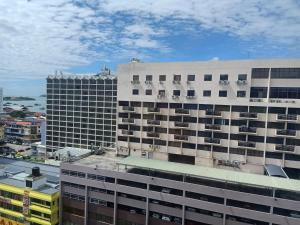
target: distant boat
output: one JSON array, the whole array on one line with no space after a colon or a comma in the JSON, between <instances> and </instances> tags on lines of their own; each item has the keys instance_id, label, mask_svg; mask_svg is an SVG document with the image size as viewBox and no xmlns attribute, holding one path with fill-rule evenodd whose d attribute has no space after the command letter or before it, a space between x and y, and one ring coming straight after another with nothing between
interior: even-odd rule
<instances>
[{"instance_id":1,"label":"distant boat","mask_svg":"<svg viewBox=\"0 0 300 225\"><path fill-rule=\"evenodd\" d=\"M43 107L41 107L40 110L45 110L45 108Z\"/></svg>"},{"instance_id":2,"label":"distant boat","mask_svg":"<svg viewBox=\"0 0 300 225\"><path fill-rule=\"evenodd\" d=\"M34 104L34 106L40 106L40 104L36 104L38 103Z\"/></svg>"}]
</instances>

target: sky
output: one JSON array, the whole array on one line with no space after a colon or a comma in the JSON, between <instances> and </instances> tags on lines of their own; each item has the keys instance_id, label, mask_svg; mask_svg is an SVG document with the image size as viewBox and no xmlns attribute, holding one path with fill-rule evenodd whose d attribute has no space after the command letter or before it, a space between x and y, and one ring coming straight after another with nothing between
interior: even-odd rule
<instances>
[{"instance_id":1,"label":"sky","mask_svg":"<svg viewBox=\"0 0 300 225\"><path fill-rule=\"evenodd\" d=\"M105 65L115 71L118 64L127 63L133 58L138 58L145 62L170 61L184 61L277 58L300 58L300 0L294 0L199 0L53 0L49 1L41 0L0 0L0 87L4 87L4 95L35 96L45 93L46 77L58 70L67 73L96 73Z\"/></svg>"}]
</instances>

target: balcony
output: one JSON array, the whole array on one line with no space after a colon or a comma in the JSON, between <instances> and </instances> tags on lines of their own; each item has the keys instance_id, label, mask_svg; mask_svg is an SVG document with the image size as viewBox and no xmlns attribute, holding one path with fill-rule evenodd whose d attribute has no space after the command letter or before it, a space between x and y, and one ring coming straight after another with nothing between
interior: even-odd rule
<instances>
[{"instance_id":1,"label":"balcony","mask_svg":"<svg viewBox=\"0 0 300 225\"><path fill-rule=\"evenodd\" d=\"M133 135L133 131L126 130L122 130L122 134L128 136L132 136Z\"/></svg>"},{"instance_id":2,"label":"balcony","mask_svg":"<svg viewBox=\"0 0 300 225\"><path fill-rule=\"evenodd\" d=\"M184 109L178 108L176 109L175 110L175 114L179 114L188 115L189 114L189 110L188 109Z\"/></svg>"},{"instance_id":3,"label":"balcony","mask_svg":"<svg viewBox=\"0 0 300 225\"><path fill-rule=\"evenodd\" d=\"M206 116L222 117L220 116L222 116L220 111L218 111L209 109L207 110L206 111Z\"/></svg>"},{"instance_id":4,"label":"balcony","mask_svg":"<svg viewBox=\"0 0 300 225\"><path fill-rule=\"evenodd\" d=\"M298 118L297 115L289 114L291 115L282 114L278 114L277 116L277 120L282 121L297 121Z\"/></svg>"},{"instance_id":5,"label":"balcony","mask_svg":"<svg viewBox=\"0 0 300 225\"><path fill-rule=\"evenodd\" d=\"M277 136L296 136L296 131L294 130L289 130L279 129L281 130L277 130L276 133Z\"/></svg>"},{"instance_id":6,"label":"balcony","mask_svg":"<svg viewBox=\"0 0 300 225\"><path fill-rule=\"evenodd\" d=\"M236 81L237 85L246 85L247 84L247 80L243 80L239 79Z\"/></svg>"},{"instance_id":7,"label":"balcony","mask_svg":"<svg viewBox=\"0 0 300 225\"><path fill-rule=\"evenodd\" d=\"M128 106L123 106L122 110L123 108L123 111L134 112L134 107Z\"/></svg>"},{"instance_id":8,"label":"balcony","mask_svg":"<svg viewBox=\"0 0 300 225\"><path fill-rule=\"evenodd\" d=\"M227 80L219 80L219 84L222 85L229 85L229 81Z\"/></svg>"},{"instance_id":9,"label":"balcony","mask_svg":"<svg viewBox=\"0 0 300 225\"><path fill-rule=\"evenodd\" d=\"M205 124L205 129L208 130L221 130L221 125L215 124Z\"/></svg>"},{"instance_id":10,"label":"balcony","mask_svg":"<svg viewBox=\"0 0 300 225\"><path fill-rule=\"evenodd\" d=\"M159 138L160 136L160 134L155 132L147 132L147 137L155 138Z\"/></svg>"},{"instance_id":11,"label":"balcony","mask_svg":"<svg viewBox=\"0 0 300 225\"><path fill-rule=\"evenodd\" d=\"M180 127L185 128L189 127L189 124L185 122L181 122L175 121L174 125L176 126L174 127Z\"/></svg>"},{"instance_id":12,"label":"balcony","mask_svg":"<svg viewBox=\"0 0 300 225\"><path fill-rule=\"evenodd\" d=\"M218 138L210 138L206 137L205 139L204 137L204 142L206 143L215 144L219 145L221 142L222 141Z\"/></svg>"},{"instance_id":13,"label":"balcony","mask_svg":"<svg viewBox=\"0 0 300 225\"><path fill-rule=\"evenodd\" d=\"M132 79L131 84L136 85L136 84L140 84L140 81L138 80L133 80Z\"/></svg>"},{"instance_id":14,"label":"balcony","mask_svg":"<svg viewBox=\"0 0 300 225\"><path fill-rule=\"evenodd\" d=\"M148 108L147 112L148 110L148 113L159 113L160 111L160 109L158 108Z\"/></svg>"},{"instance_id":15,"label":"balcony","mask_svg":"<svg viewBox=\"0 0 300 225\"><path fill-rule=\"evenodd\" d=\"M188 141L188 139L189 139L187 135L179 135L175 134L174 136L174 140Z\"/></svg>"},{"instance_id":16,"label":"balcony","mask_svg":"<svg viewBox=\"0 0 300 225\"><path fill-rule=\"evenodd\" d=\"M253 119L257 119L257 113L242 112L240 114L240 118Z\"/></svg>"},{"instance_id":17,"label":"balcony","mask_svg":"<svg viewBox=\"0 0 300 225\"><path fill-rule=\"evenodd\" d=\"M256 148L256 143L254 142L242 141L238 141L238 145L239 147L252 148Z\"/></svg>"},{"instance_id":18,"label":"balcony","mask_svg":"<svg viewBox=\"0 0 300 225\"><path fill-rule=\"evenodd\" d=\"M160 121L158 120L147 120L147 124L149 125L160 126Z\"/></svg>"},{"instance_id":19,"label":"balcony","mask_svg":"<svg viewBox=\"0 0 300 225\"><path fill-rule=\"evenodd\" d=\"M129 124L133 124L134 123L134 119L130 118L122 118L122 123Z\"/></svg>"},{"instance_id":20,"label":"balcony","mask_svg":"<svg viewBox=\"0 0 300 225\"><path fill-rule=\"evenodd\" d=\"M253 127L241 126L239 128L239 132L242 133L256 133L257 131L257 129Z\"/></svg>"},{"instance_id":21,"label":"balcony","mask_svg":"<svg viewBox=\"0 0 300 225\"><path fill-rule=\"evenodd\" d=\"M275 146L275 150L278 151L279 151L294 152L295 148L295 146L290 145L286 145L278 144Z\"/></svg>"}]
</instances>

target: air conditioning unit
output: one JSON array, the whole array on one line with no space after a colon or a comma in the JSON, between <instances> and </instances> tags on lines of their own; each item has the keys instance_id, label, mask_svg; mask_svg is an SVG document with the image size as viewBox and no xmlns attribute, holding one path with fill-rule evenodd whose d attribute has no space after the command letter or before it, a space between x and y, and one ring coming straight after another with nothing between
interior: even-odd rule
<instances>
[{"instance_id":1,"label":"air conditioning unit","mask_svg":"<svg viewBox=\"0 0 300 225\"><path fill-rule=\"evenodd\" d=\"M145 81L145 84L152 84L152 81Z\"/></svg>"},{"instance_id":2,"label":"air conditioning unit","mask_svg":"<svg viewBox=\"0 0 300 225\"><path fill-rule=\"evenodd\" d=\"M164 95L159 94L158 93L157 98L164 98L166 96Z\"/></svg>"},{"instance_id":3,"label":"air conditioning unit","mask_svg":"<svg viewBox=\"0 0 300 225\"><path fill-rule=\"evenodd\" d=\"M178 99L180 97L176 95L174 95L173 94L172 99Z\"/></svg>"},{"instance_id":4,"label":"air conditioning unit","mask_svg":"<svg viewBox=\"0 0 300 225\"><path fill-rule=\"evenodd\" d=\"M160 84L164 84L164 81L159 81Z\"/></svg>"},{"instance_id":5,"label":"air conditioning unit","mask_svg":"<svg viewBox=\"0 0 300 225\"><path fill-rule=\"evenodd\" d=\"M173 84L180 84L180 80L173 80Z\"/></svg>"},{"instance_id":6,"label":"air conditioning unit","mask_svg":"<svg viewBox=\"0 0 300 225\"><path fill-rule=\"evenodd\" d=\"M227 80L221 80L220 79L219 84L224 85L228 85L229 83L229 81Z\"/></svg>"},{"instance_id":7,"label":"air conditioning unit","mask_svg":"<svg viewBox=\"0 0 300 225\"><path fill-rule=\"evenodd\" d=\"M151 144L149 144L149 148L153 148L153 145Z\"/></svg>"},{"instance_id":8,"label":"air conditioning unit","mask_svg":"<svg viewBox=\"0 0 300 225\"><path fill-rule=\"evenodd\" d=\"M137 80L133 80L132 79L131 84L138 84L141 83Z\"/></svg>"},{"instance_id":9,"label":"air conditioning unit","mask_svg":"<svg viewBox=\"0 0 300 225\"><path fill-rule=\"evenodd\" d=\"M196 98L196 96L186 96L187 99L192 99Z\"/></svg>"}]
</instances>

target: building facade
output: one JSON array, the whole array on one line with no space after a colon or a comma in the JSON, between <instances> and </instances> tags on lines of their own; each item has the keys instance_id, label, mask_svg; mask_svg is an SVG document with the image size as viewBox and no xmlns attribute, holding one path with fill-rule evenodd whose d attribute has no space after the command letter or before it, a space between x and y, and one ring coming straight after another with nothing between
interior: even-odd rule
<instances>
[{"instance_id":1,"label":"building facade","mask_svg":"<svg viewBox=\"0 0 300 225\"><path fill-rule=\"evenodd\" d=\"M41 121L6 121L5 124L5 137L6 139L15 140L21 143L28 143L28 144L39 141L41 138L41 131L40 129L41 125Z\"/></svg>"},{"instance_id":2,"label":"building facade","mask_svg":"<svg viewBox=\"0 0 300 225\"><path fill-rule=\"evenodd\" d=\"M59 221L59 191L56 187L59 185L58 174L59 169L54 167L46 166L42 165L42 173L40 173L40 169L36 164L13 160L4 158L0 158L1 167L0 172L1 172L0 181L0 224L7 225L58 225Z\"/></svg>"},{"instance_id":3,"label":"building facade","mask_svg":"<svg viewBox=\"0 0 300 225\"><path fill-rule=\"evenodd\" d=\"M46 143L47 151L51 152L63 147L88 148L105 146L104 147L112 146L115 142L116 132L116 109L117 87L117 78L108 74L102 74L94 76L49 76L47 80L47 138Z\"/></svg>"},{"instance_id":4,"label":"building facade","mask_svg":"<svg viewBox=\"0 0 300 225\"><path fill-rule=\"evenodd\" d=\"M118 67L118 115L117 142L119 155L130 155L200 165L239 168L243 170L258 173L263 173L264 165L271 164L293 169L300 169L300 60L242 60L236 61L179 62L169 63L150 63L132 62Z\"/></svg>"},{"instance_id":5,"label":"building facade","mask_svg":"<svg viewBox=\"0 0 300 225\"><path fill-rule=\"evenodd\" d=\"M300 225L300 180L280 178L214 168L129 156L124 159L118 159L108 152L104 155L98 156L93 155L75 162L62 164L60 177L61 181L61 219L60 224L69 225L106 225L110 224L121 225L213 225Z\"/></svg>"}]
</instances>

